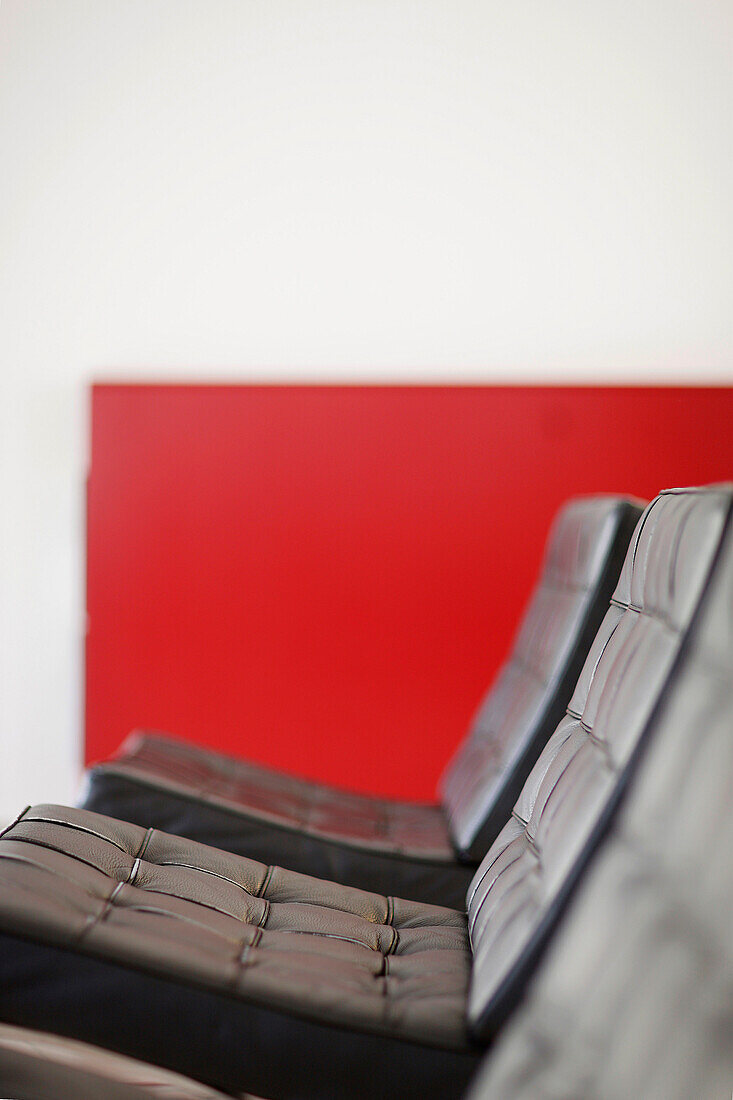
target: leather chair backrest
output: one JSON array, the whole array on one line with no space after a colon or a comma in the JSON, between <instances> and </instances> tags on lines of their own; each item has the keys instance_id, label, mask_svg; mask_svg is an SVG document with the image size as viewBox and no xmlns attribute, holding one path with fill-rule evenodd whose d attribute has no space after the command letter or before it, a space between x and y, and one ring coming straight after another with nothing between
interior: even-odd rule
<instances>
[{"instance_id":1,"label":"leather chair backrest","mask_svg":"<svg viewBox=\"0 0 733 1100\"><path fill-rule=\"evenodd\" d=\"M471 1100L590 1097L600 1100L642 1096L651 1100L686 1100L690 1097L727 1097L733 1084L733 678L733 528L730 524L701 611L684 646L666 697L654 718L638 768L613 826L577 895L524 1006L507 1026L470 1093Z\"/></svg>"},{"instance_id":2,"label":"leather chair backrest","mask_svg":"<svg viewBox=\"0 0 733 1100\"><path fill-rule=\"evenodd\" d=\"M521 624L512 653L479 708L468 735L446 769L439 786L455 849L465 857L479 862L508 816L516 797L546 741L564 713L589 648L606 611L619 575L631 536L643 509L640 502L616 497L600 496L574 499L560 510L549 535L541 575Z\"/></svg>"},{"instance_id":3,"label":"leather chair backrest","mask_svg":"<svg viewBox=\"0 0 733 1100\"><path fill-rule=\"evenodd\" d=\"M697 490L670 490L659 495L645 511L634 534L613 600L587 658L565 716L550 739L527 780L509 819L474 876L467 897L470 936L474 954L468 1021L476 1036L491 1036L519 996L611 814L655 710L671 682L671 673L706 588L731 511L731 487L715 487Z\"/></svg>"}]
</instances>

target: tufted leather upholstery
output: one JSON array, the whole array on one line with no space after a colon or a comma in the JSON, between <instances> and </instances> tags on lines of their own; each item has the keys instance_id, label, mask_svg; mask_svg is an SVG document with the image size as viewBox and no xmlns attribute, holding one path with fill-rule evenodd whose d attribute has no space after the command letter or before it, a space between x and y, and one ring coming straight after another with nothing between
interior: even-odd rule
<instances>
[{"instance_id":1,"label":"tufted leather upholstery","mask_svg":"<svg viewBox=\"0 0 733 1100\"><path fill-rule=\"evenodd\" d=\"M50 1034L7 1025L0 1025L0 1088L2 1095L35 1100L226 1100L224 1095L188 1078L82 1043Z\"/></svg>"},{"instance_id":2,"label":"tufted leather upholstery","mask_svg":"<svg viewBox=\"0 0 733 1100\"><path fill-rule=\"evenodd\" d=\"M276 862L305 873L362 888L462 908L475 865L461 863L450 844L444 813L439 805L405 803L356 794L275 771L157 735L133 734L122 747L123 758L94 767L87 775L81 806L156 828L269 863Z\"/></svg>"},{"instance_id":3,"label":"tufted leather upholstery","mask_svg":"<svg viewBox=\"0 0 733 1100\"><path fill-rule=\"evenodd\" d=\"M528 609L510 659L482 705L465 744L458 751L441 782L444 806L411 804L354 794L150 733L133 733L115 759L91 769L84 803L85 807L170 831L238 852L369 889L388 891L461 907L472 871L459 860L478 862L504 821L544 742L563 714L585 656L610 599L634 524L642 512L637 503L611 496L573 500L560 511L550 535L543 572Z\"/></svg>"},{"instance_id":4,"label":"tufted leather upholstery","mask_svg":"<svg viewBox=\"0 0 733 1100\"><path fill-rule=\"evenodd\" d=\"M28 928L52 940L148 964L204 985L235 990L257 1000L275 993L279 1004L305 1009L334 1022L372 1028L449 1047L465 1047L465 993L470 960L464 916L456 911L368 893L302 875L85 811L53 806L29 807L4 834L0 846L0 878L4 894L0 924L7 926L19 904ZM29 889L37 901L31 913L25 910ZM337 981L333 986L322 978L331 967ZM341 981L348 977L349 995Z\"/></svg>"},{"instance_id":5,"label":"tufted leather upholstery","mask_svg":"<svg viewBox=\"0 0 733 1100\"><path fill-rule=\"evenodd\" d=\"M0 930L109 960L254 1006L260 1005L328 1026L362 1031L367 1053L376 1049L370 1035L427 1046L454 1053L439 1060L457 1088L474 1065L464 1024L470 955L463 912L381 896L315 879L79 809L41 806L25 810L0 839ZM236 1065L240 1051L250 1046L250 1058L269 1063L277 1052L277 1032L245 1017L233 1056L239 1077L218 1079L219 1066L210 1067L212 1085L250 1087L249 1067ZM48 1008L32 995L32 978L9 980L5 975L0 984L13 989L18 1014L5 1017L12 1022L58 1028L58 1019L37 1019ZM405 1082L405 1095L423 1094L435 1073L428 1051L410 1057L414 1080ZM112 978L99 989L97 978L83 994L86 1001L115 995L116 981ZM117 1049L116 1027L112 1021L102 1044ZM51 968L63 986L64 962L56 959ZM26 944L31 975L38 976L32 947ZM24 954L6 940L3 947L17 958ZM156 1049L156 1060L166 1065L167 1050ZM224 1022L229 1019L227 1005L218 1010ZM66 966L73 975L77 965L67 957ZM118 1005L116 1013L138 1010ZM434 1081L448 1088L440 1073Z\"/></svg>"},{"instance_id":6,"label":"tufted leather upholstery","mask_svg":"<svg viewBox=\"0 0 733 1100\"><path fill-rule=\"evenodd\" d=\"M564 711L583 662L605 611L641 509L619 499L599 497L575 500L560 512L550 535L543 571L522 623L511 656L479 708L468 736L441 778L441 794L456 849L480 860L508 816L515 797L547 738L547 715L553 715L552 729ZM593 614L592 609L602 577L606 576L601 607ZM617 564L607 576L608 557L615 558ZM508 784L508 776L520 779ZM616 541L622 529L624 538Z\"/></svg>"},{"instance_id":7,"label":"tufted leather upholstery","mask_svg":"<svg viewBox=\"0 0 733 1100\"><path fill-rule=\"evenodd\" d=\"M587 880L582 883L562 930L521 1013L512 1021L471 1094L472 1100L589 1097L606 1100L643 1096L649 1100L727 1099L733 1084L733 683L733 534L731 530L693 636L676 670L671 691L650 732L650 742L623 808Z\"/></svg>"},{"instance_id":8,"label":"tufted leather upholstery","mask_svg":"<svg viewBox=\"0 0 733 1100\"><path fill-rule=\"evenodd\" d=\"M446 829L444 816L439 806L394 801L350 792L308 780L161 735L136 731L127 738L114 761L102 766L106 772L153 780L158 785L248 812L269 823L391 854L413 853L429 860L452 860L454 855Z\"/></svg>"},{"instance_id":9,"label":"tufted leather upholstery","mask_svg":"<svg viewBox=\"0 0 733 1100\"><path fill-rule=\"evenodd\" d=\"M709 576L731 508L730 489L667 491L654 500L637 526L611 606L590 651L566 715L544 749L518 799L514 811L477 872L468 895L469 927L475 957L469 1011L474 1030L487 1035L497 1026L516 997L562 907L588 853L620 793L623 780L664 689Z\"/></svg>"}]
</instances>

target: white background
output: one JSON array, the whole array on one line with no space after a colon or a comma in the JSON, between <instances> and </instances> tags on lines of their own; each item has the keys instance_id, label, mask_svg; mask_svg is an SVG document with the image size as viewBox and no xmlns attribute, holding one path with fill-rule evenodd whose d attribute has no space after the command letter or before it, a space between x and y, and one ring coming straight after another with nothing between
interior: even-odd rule
<instances>
[{"instance_id":1,"label":"white background","mask_svg":"<svg viewBox=\"0 0 733 1100\"><path fill-rule=\"evenodd\" d=\"M0 7L0 162L1 550L0 817L10 817L28 801L73 799L80 769L84 614L83 495L86 466L87 384L92 378L518 381L730 381L733 375L733 129L733 4L711 0L522 0L297 2L293 0L4 0Z\"/></svg>"}]
</instances>

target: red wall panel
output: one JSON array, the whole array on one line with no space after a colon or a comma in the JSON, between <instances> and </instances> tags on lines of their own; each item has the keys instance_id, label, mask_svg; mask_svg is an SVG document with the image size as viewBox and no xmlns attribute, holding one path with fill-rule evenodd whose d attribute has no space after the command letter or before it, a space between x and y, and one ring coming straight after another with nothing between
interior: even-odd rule
<instances>
[{"instance_id":1,"label":"red wall panel","mask_svg":"<svg viewBox=\"0 0 733 1100\"><path fill-rule=\"evenodd\" d=\"M696 388L96 385L92 394L92 459L88 490L88 613L86 708L86 760L104 757L135 726L152 727L308 775L386 794L431 798L439 772L506 651L539 564L546 531L559 504L574 492L625 491L648 497L664 487L733 477L733 390Z\"/></svg>"}]
</instances>

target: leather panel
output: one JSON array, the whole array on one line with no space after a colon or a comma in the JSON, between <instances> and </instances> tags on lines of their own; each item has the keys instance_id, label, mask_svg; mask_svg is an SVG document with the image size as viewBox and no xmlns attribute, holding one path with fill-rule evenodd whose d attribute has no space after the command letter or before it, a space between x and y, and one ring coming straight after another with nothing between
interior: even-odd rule
<instances>
[{"instance_id":1,"label":"leather panel","mask_svg":"<svg viewBox=\"0 0 733 1100\"><path fill-rule=\"evenodd\" d=\"M346 1096L361 1100L396 1094L411 1100L459 1098L478 1065L478 1051L447 1050L386 1035L351 1029L261 1005L226 991L218 991L154 972L152 967L136 966L0 932L0 972L2 1016L14 1023L72 1037L191 1077L230 1094L251 1093L273 1100L341 1100Z\"/></svg>"},{"instance_id":2,"label":"leather panel","mask_svg":"<svg viewBox=\"0 0 733 1100\"><path fill-rule=\"evenodd\" d=\"M702 612L650 734L649 743L625 802L594 866L573 901L569 914L523 1008L510 1024L470 1094L472 1100L589 1097L613 1100L639 1095L654 1100L712 1099L729 1096L733 1074L733 839L733 533L729 528L723 553L717 565Z\"/></svg>"},{"instance_id":3,"label":"leather panel","mask_svg":"<svg viewBox=\"0 0 733 1100\"><path fill-rule=\"evenodd\" d=\"M159 734L136 731L127 738L115 759L97 767L92 772L117 775L239 812L276 826L289 828L363 849L436 861L452 861L454 857L443 812L439 806L382 799L347 791L267 768L262 765L232 757Z\"/></svg>"},{"instance_id":4,"label":"leather panel","mask_svg":"<svg viewBox=\"0 0 733 1100\"><path fill-rule=\"evenodd\" d=\"M0 929L117 961L341 1027L346 1026L457 1050L466 1049L465 1011L470 958L464 913L357 890L242 858L186 840L110 819L84 810L41 805L25 811L0 839Z\"/></svg>"},{"instance_id":5,"label":"leather panel","mask_svg":"<svg viewBox=\"0 0 733 1100\"><path fill-rule=\"evenodd\" d=\"M488 847L477 850L475 843L509 779L523 761L524 768L518 782L512 784L512 800L568 702L583 661L613 591L633 527L642 510L615 498L598 497L574 500L561 510L550 534L542 574L523 619L511 656L480 706L467 739L449 765L441 781L441 793L456 848L481 859ZM585 644L577 651L584 624L588 629ZM511 807L511 801L501 807L504 821Z\"/></svg>"},{"instance_id":6,"label":"leather panel","mask_svg":"<svg viewBox=\"0 0 733 1100\"><path fill-rule=\"evenodd\" d=\"M477 872L468 895L469 923L474 959L469 1015L475 1033L486 1035L494 1031L517 996L535 954L546 939L621 789L622 781L667 684L691 620L701 600L731 506L730 489L668 491L655 499L640 520L610 609L590 651L566 714L531 772L511 816Z\"/></svg>"},{"instance_id":7,"label":"leather panel","mask_svg":"<svg viewBox=\"0 0 733 1100\"><path fill-rule=\"evenodd\" d=\"M84 802L86 808L102 813L114 811L114 816L146 826L151 826L263 862L277 862L294 870L376 892L383 892L465 910L465 896L476 866L452 860L413 859L410 855L385 852L373 847L363 849L328 838L273 824L263 819L224 807L220 803L167 789L102 769L96 769L91 774Z\"/></svg>"}]
</instances>

